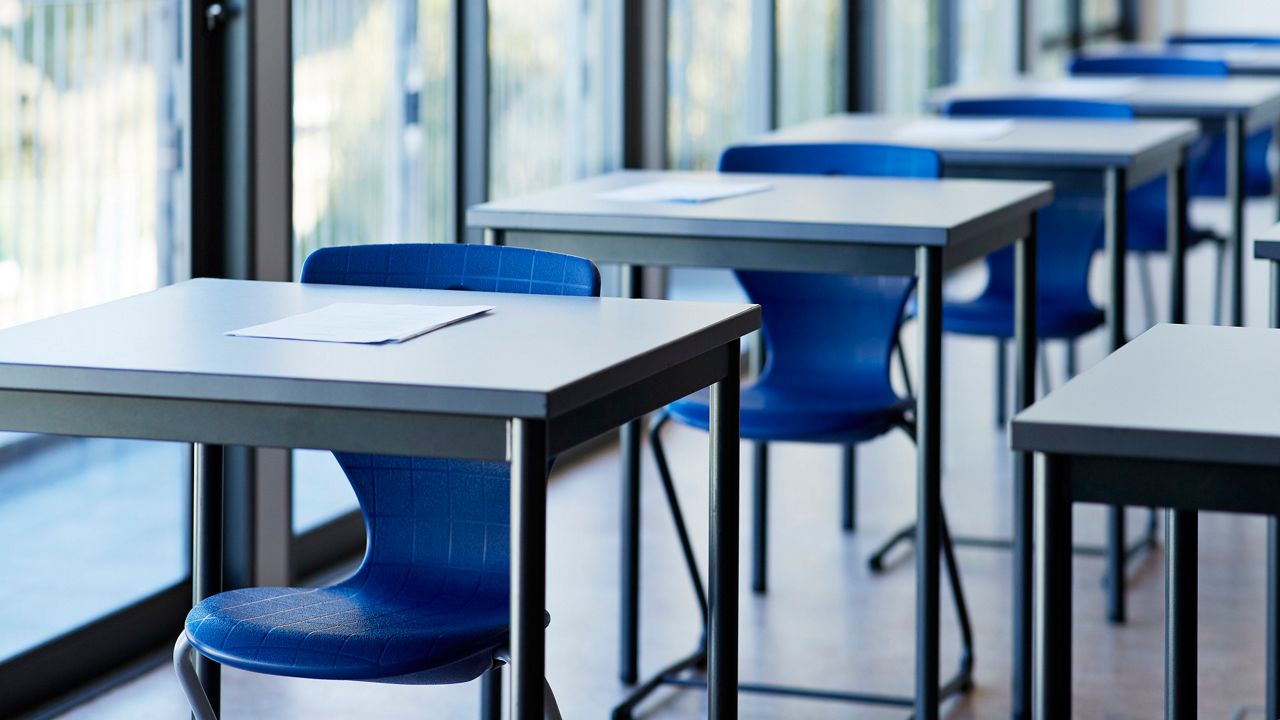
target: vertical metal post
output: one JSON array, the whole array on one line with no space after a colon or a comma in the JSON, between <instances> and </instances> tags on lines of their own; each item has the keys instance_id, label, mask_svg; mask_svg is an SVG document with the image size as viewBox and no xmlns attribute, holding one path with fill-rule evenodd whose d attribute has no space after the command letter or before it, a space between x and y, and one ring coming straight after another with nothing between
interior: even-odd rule
<instances>
[{"instance_id":1,"label":"vertical metal post","mask_svg":"<svg viewBox=\"0 0 1280 720\"><path fill-rule=\"evenodd\" d=\"M768 473L768 443L760 441L752 443L752 520L752 563L751 586L754 593L763 594L767 592L768 540L768 496L769 492Z\"/></svg>"},{"instance_id":2,"label":"vertical metal post","mask_svg":"<svg viewBox=\"0 0 1280 720\"><path fill-rule=\"evenodd\" d=\"M739 493L739 341L735 340L725 346L725 377L712 386L710 400L710 588L709 649L708 664L709 718L737 718L738 612Z\"/></svg>"},{"instance_id":3,"label":"vertical metal post","mask_svg":"<svg viewBox=\"0 0 1280 720\"><path fill-rule=\"evenodd\" d=\"M1003 338L995 338L995 376L994 380L995 388L995 416L996 424L1000 429L1004 430L1008 417L1007 380L1007 347Z\"/></svg>"},{"instance_id":4,"label":"vertical metal post","mask_svg":"<svg viewBox=\"0 0 1280 720\"><path fill-rule=\"evenodd\" d=\"M639 611L641 492L640 477L643 418L623 424L619 437L621 457L620 578L620 621L619 678L623 683L634 684L638 678L639 632ZM640 297L643 272L641 266L623 265L620 269L620 295L625 298Z\"/></svg>"},{"instance_id":5,"label":"vertical metal post","mask_svg":"<svg viewBox=\"0 0 1280 720\"><path fill-rule=\"evenodd\" d=\"M519 720L542 718L545 668L546 528L546 488L547 442L545 421L513 418L510 427L511 534L510 551L511 581L510 609L511 617L511 718Z\"/></svg>"},{"instance_id":6,"label":"vertical metal post","mask_svg":"<svg viewBox=\"0 0 1280 720\"><path fill-rule=\"evenodd\" d=\"M480 716L481 720L502 720L501 700L502 696L502 669L496 667L484 673L481 677L481 705Z\"/></svg>"},{"instance_id":7,"label":"vertical metal post","mask_svg":"<svg viewBox=\"0 0 1280 720\"><path fill-rule=\"evenodd\" d=\"M1034 529L1033 483L1034 479L1034 455L1023 451L1014 456L1013 513L1013 641L1012 714L1014 718L1029 718L1031 710L1031 692L1030 671L1032 659L1032 581L1033 575L1032 536ZM1017 359L1015 401L1017 411L1029 406L1035 401L1035 367L1037 358L1036 291L1037 218L1032 217L1030 233L1015 245L1015 342Z\"/></svg>"},{"instance_id":8,"label":"vertical metal post","mask_svg":"<svg viewBox=\"0 0 1280 720\"><path fill-rule=\"evenodd\" d=\"M1063 458L1051 455L1044 458L1044 480L1035 496L1041 520L1036 541L1036 552L1035 703L1035 717L1039 720L1071 720L1072 594L1072 512L1070 487Z\"/></svg>"},{"instance_id":9,"label":"vertical metal post","mask_svg":"<svg viewBox=\"0 0 1280 720\"><path fill-rule=\"evenodd\" d=\"M1167 513L1165 565L1166 569L1165 668L1165 720L1192 720L1196 719L1197 633L1197 584L1198 520L1195 510L1168 509Z\"/></svg>"},{"instance_id":10,"label":"vertical metal post","mask_svg":"<svg viewBox=\"0 0 1280 720\"><path fill-rule=\"evenodd\" d=\"M1118 350L1126 341L1126 279L1127 181L1125 169L1116 167L1107 168L1105 179L1105 230L1106 250L1109 273L1108 326L1111 351ZM1125 516L1123 506L1111 506L1108 510L1107 566L1108 618L1112 623L1123 623L1126 617L1125 536Z\"/></svg>"},{"instance_id":11,"label":"vertical metal post","mask_svg":"<svg viewBox=\"0 0 1280 720\"><path fill-rule=\"evenodd\" d=\"M1186 214L1188 193L1187 186L1186 154L1185 150L1180 154L1177 166L1169 171L1167 185L1167 251L1170 269L1170 322L1180 324L1185 322L1185 253L1188 223Z\"/></svg>"},{"instance_id":12,"label":"vertical metal post","mask_svg":"<svg viewBox=\"0 0 1280 720\"><path fill-rule=\"evenodd\" d=\"M1229 241L1231 260L1231 288L1229 325L1240 327L1244 325L1243 308L1244 261L1243 249L1244 239L1245 160L1246 144L1244 117L1237 115L1228 116L1225 126L1226 136L1226 175L1227 195L1230 217Z\"/></svg>"},{"instance_id":13,"label":"vertical metal post","mask_svg":"<svg viewBox=\"0 0 1280 720\"><path fill-rule=\"evenodd\" d=\"M852 532L856 531L857 461L857 450L856 445L849 445L843 446L842 459L842 479L841 528L847 532Z\"/></svg>"},{"instance_id":14,"label":"vertical metal post","mask_svg":"<svg viewBox=\"0 0 1280 720\"><path fill-rule=\"evenodd\" d=\"M449 206L451 214L449 225L455 242L479 242L478 232L466 229L466 207L483 201L488 197L489 151L488 137L489 79L488 65L489 51L488 2L456 2L451 4L452 60L449 64L449 101L452 115L448 124L450 153L451 195Z\"/></svg>"},{"instance_id":15,"label":"vertical metal post","mask_svg":"<svg viewBox=\"0 0 1280 720\"><path fill-rule=\"evenodd\" d=\"M192 550L193 605L222 591L223 549L223 446L197 443L193 447L193 497ZM195 657L196 672L215 713L220 713L220 665L196 652Z\"/></svg>"},{"instance_id":16,"label":"vertical metal post","mask_svg":"<svg viewBox=\"0 0 1280 720\"><path fill-rule=\"evenodd\" d=\"M1280 677L1276 677L1280 669L1280 516L1267 516L1267 548L1266 687L1266 718L1280 717ZM1270 297L1269 320L1272 328L1280 328L1280 261L1270 261ZM1280 193L1280 177L1275 182ZM1275 137L1280 143L1280 132Z\"/></svg>"},{"instance_id":17,"label":"vertical metal post","mask_svg":"<svg viewBox=\"0 0 1280 720\"><path fill-rule=\"evenodd\" d=\"M942 368L941 316L942 300L942 255L940 246L920 247L917 252L917 291L920 331L920 384L917 403L917 440L918 460L916 554L917 587L916 629L915 717L919 720L937 720L939 710L939 610L940 585L939 566L941 507L941 422Z\"/></svg>"}]
</instances>

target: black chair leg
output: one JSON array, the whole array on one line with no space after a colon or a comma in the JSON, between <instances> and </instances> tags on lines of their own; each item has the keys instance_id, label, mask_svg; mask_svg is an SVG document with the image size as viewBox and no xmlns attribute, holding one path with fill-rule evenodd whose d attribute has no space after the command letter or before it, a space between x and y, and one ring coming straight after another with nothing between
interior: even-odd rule
<instances>
[{"instance_id":1,"label":"black chair leg","mask_svg":"<svg viewBox=\"0 0 1280 720\"><path fill-rule=\"evenodd\" d=\"M495 667L485 672L481 677L481 707L480 714L481 720L502 720L502 672L500 667Z\"/></svg>"},{"instance_id":2,"label":"black chair leg","mask_svg":"<svg viewBox=\"0 0 1280 720\"><path fill-rule=\"evenodd\" d=\"M1008 405L1007 400L1007 362L1005 341L1001 338L996 338L995 345L996 352L995 363L995 420L997 427L1003 429L1007 420Z\"/></svg>"},{"instance_id":3,"label":"black chair leg","mask_svg":"<svg viewBox=\"0 0 1280 720\"><path fill-rule=\"evenodd\" d=\"M841 526L846 533L853 533L856 529L856 445L847 445L843 447L842 466L842 503Z\"/></svg>"},{"instance_id":4,"label":"black chair leg","mask_svg":"<svg viewBox=\"0 0 1280 720\"><path fill-rule=\"evenodd\" d=\"M955 554L954 544L944 510L941 514L941 541L946 571L951 590L961 637L961 653L958 677L961 692L972 689L972 675L974 663L974 654L972 625L963 589L961 577Z\"/></svg>"},{"instance_id":5,"label":"black chair leg","mask_svg":"<svg viewBox=\"0 0 1280 720\"><path fill-rule=\"evenodd\" d=\"M1216 243L1216 249L1215 290L1213 308L1213 324L1222 325L1223 303L1224 277L1226 270L1226 263L1227 249L1225 239Z\"/></svg>"},{"instance_id":6,"label":"black chair leg","mask_svg":"<svg viewBox=\"0 0 1280 720\"><path fill-rule=\"evenodd\" d=\"M656 465L678 537L685 565L699 605L703 622L703 645L705 645L708 622L708 606L707 593L697 563L671 475L659 432L671 417L664 410L656 415L650 430L650 441Z\"/></svg>"},{"instance_id":7,"label":"black chair leg","mask_svg":"<svg viewBox=\"0 0 1280 720\"><path fill-rule=\"evenodd\" d=\"M1153 282L1151 274L1149 253L1138 253L1137 258L1144 311L1144 328L1153 327L1156 321L1155 316L1155 304Z\"/></svg>"},{"instance_id":8,"label":"black chair leg","mask_svg":"<svg viewBox=\"0 0 1280 720\"><path fill-rule=\"evenodd\" d=\"M752 550L752 590L757 594L765 594L767 590L768 536L768 445L764 442L755 442L753 446L753 481L752 485L753 505Z\"/></svg>"},{"instance_id":9,"label":"black chair leg","mask_svg":"<svg viewBox=\"0 0 1280 720\"><path fill-rule=\"evenodd\" d=\"M1067 380L1073 379L1077 372L1077 348L1075 339L1071 338L1066 340L1066 347L1065 370Z\"/></svg>"}]
</instances>

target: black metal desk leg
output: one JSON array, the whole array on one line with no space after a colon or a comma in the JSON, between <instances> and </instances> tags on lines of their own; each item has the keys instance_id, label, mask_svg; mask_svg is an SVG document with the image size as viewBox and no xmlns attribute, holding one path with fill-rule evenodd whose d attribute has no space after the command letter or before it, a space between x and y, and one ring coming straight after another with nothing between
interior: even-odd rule
<instances>
[{"instance_id":1,"label":"black metal desk leg","mask_svg":"<svg viewBox=\"0 0 1280 720\"><path fill-rule=\"evenodd\" d=\"M1280 718L1280 680L1277 676L1280 671L1280 518L1270 515L1267 519L1268 526L1267 537L1267 611L1266 626L1267 630L1266 655L1266 699L1265 718Z\"/></svg>"},{"instance_id":2,"label":"black metal desk leg","mask_svg":"<svg viewBox=\"0 0 1280 720\"><path fill-rule=\"evenodd\" d=\"M546 572L546 484L547 450L546 427L544 421L515 418L511 422L511 557L511 703L513 720L531 720L542 717L544 712Z\"/></svg>"},{"instance_id":3,"label":"black metal desk leg","mask_svg":"<svg viewBox=\"0 0 1280 720\"><path fill-rule=\"evenodd\" d=\"M1193 720L1196 716L1197 636L1197 591L1198 519L1195 511L1167 510L1166 535L1166 601L1165 720Z\"/></svg>"},{"instance_id":4,"label":"black metal desk leg","mask_svg":"<svg viewBox=\"0 0 1280 720\"><path fill-rule=\"evenodd\" d=\"M643 418L622 425L619 438L621 457L620 580L620 617L619 678L623 683L634 684L638 677L640 538L640 516L641 496L640 473L641 438L643 431ZM643 271L640 266L625 265L620 268L621 274L620 293L621 297L640 297Z\"/></svg>"},{"instance_id":5,"label":"black metal desk leg","mask_svg":"<svg viewBox=\"0 0 1280 720\"><path fill-rule=\"evenodd\" d=\"M1037 720L1071 720L1072 596L1072 511L1070 487L1063 458L1045 455L1043 486L1037 494L1037 504L1041 510L1041 522L1036 540L1036 639L1035 696Z\"/></svg>"},{"instance_id":6,"label":"black metal desk leg","mask_svg":"<svg viewBox=\"0 0 1280 720\"><path fill-rule=\"evenodd\" d=\"M1169 171L1167 186L1167 251L1170 262L1170 322L1180 324L1185 322L1185 253L1188 223L1187 218L1187 201L1188 197L1186 163L1186 152L1182 151L1177 166Z\"/></svg>"},{"instance_id":7,"label":"black metal desk leg","mask_svg":"<svg viewBox=\"0 0 1280 720\"><path fill-rule=\"evenodd\" d=\"M1013 496L1013 638L1012 717L1018 720L1029 718L1031 713L1032 601L1033 560L1032 556L1034 455L1030 453L1015 453ZM1036 249L1035 218L1033 217L1031 234L1015 245L1015 341L1017 352L1015 407L1020 411L1035 401L1035 365L1037 357L1036 296Z\"/></svg>"},{"instance_id":8,"label":"black metal desk leg","mask_svg":"<svg viewBox=\"0 0 1280 720\"><path fill-rule=\"evenodd\" d=\"M919 384L916 407L918 459L916 554L917 575L915 707L914 717L918 720L937 720L939 711L939 633L941 484L941 424L942 364L941 319L942 261L940 247L924 247L917 251L917 291L920 331Z\"/></svg>"},{"instance_id":9,"label":"black metal desk leg","mask_svg":"<svg viewBox=\"0 0 1280 720\"><path fill-rule=\"evenodd\" d=\"M224 502L223 445L193 444L193 497L192 552L193 604L197 604L205 599L222 591L223 575L223 506ZM196 673L215 713L220 715L220 665L200 654L194 652Z\"/></svg>"},{"instance_id":10,"label":"black metal desk leg","mask_svg":"<svg viewBox=\"0 0 1280 720\"><path fill-rule=\"evenodd\" d=\"M1126 343L1126 306L1127 184L1125 171L1120 168L1109 168L1106 174L1105 190L1106 196L1105 217L1106 249L1109 272L1108 325L1111 351L1118 349ZM1114 623L1124 623L1126 615L1125 540L1126 536L1124 507L1113 506L1108 509L1107 565L1108 619Z\"/></svg>"},{"instance_id":11,"label":"black metal desk leg","mask_svg":"<svg viewBox=\"0 0 1280 720\"><path fill-rule=\"evenodd\" d=\"M1226 183L1227 197L1231 220L1228 238L1231 258L1231 288L1229 321L1232 326L1244 326L1243 311L1244 259L1243 255L1244 233L1245 167L1246 142L1244 118L1233 115L1227 119L1225 126L1226 138Z\"/></svg>"},{"instance_id":12,"label":"black metal desk leg","mask_svg":"<svg viewBox=\"0 0 1280 720\"><path fill-rule=\"evenodd\" d=\"M711 387L710 428L710 589L708 677L709 717L714 720L737 717L738 668L739 502L739 362L740 342L736 340L725 346L726 377Z\"/></svg>"}]
</instances>

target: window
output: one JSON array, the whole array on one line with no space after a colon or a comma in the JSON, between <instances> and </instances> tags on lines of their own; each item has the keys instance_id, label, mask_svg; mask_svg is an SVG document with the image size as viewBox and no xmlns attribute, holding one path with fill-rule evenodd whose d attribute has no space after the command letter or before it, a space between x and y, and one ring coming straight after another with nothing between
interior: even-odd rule
<instances>
[{"instance_id":1,"label":"window","mask_svg":"<svg viewBox=\"0 0 1280 720\"><path fill-rule=\"evenodd\" d=\"M609 0L546 0L534 4L523 0L489 0L490 165L489 172L490 197L499 198L543 188L617 167L620 144L617 121L618 65L610 50L615 44L619 3Z\"/></svg>"},{"instance_id":2,"label":"window","mask_svg":"<svg viewBox=\"0 0 1280 720\"><path fill-rule=\"evenodd\" d=\"M959 6L959 42L957 76L958 82L973 82L1006 78L1016 73L1018 58L1018 0L962 0Z\"/></svg>"},{"instance_id":3,"label":"window","mask_svg":"<svg viewBox=\"0 0 1280 720\"><path fill-rule=\"evenodd\" d=\"M1065 74L1066 64L1071 47L1071 21L1067 0L1044 0L1034 6L1033 15L1035 45L1038 49L1034 57L1033 70L1035 74L1043 76L1059 76Z\"/></svg>"},{"instance_id":4,"label":"window","mask_svg":"<svg viewBox=\"0 0 1280 720\"><path fill-rule=\"evenodd\" d=\"M184 159L182 7L180 0L0 0L0 328L145 291L185 278L189 264ZM182 583L189 575L188 534L191 453L188 445L0 434L0 587L0 662Z\"/></svg>"},{"instance_id":5,"label":"window","mask_svg":"<svg viewBox=\"0 0 1280 720\"><path fill-rule=\"evenodd\" d=\"M822 117L838 111L844 104L840 95L844 86L842 79L841 26L843 19L841 3L836 0L776 0L777 86L776 106L779 126L786 126Z\"/></svg>"},{"instance_id":6,"label":"window","mask_svg":"<svg viewBox=\"0 0 1280 720\"><path fill-rule=\"evenodd\" d=\"M684 169L712 169L725 146L763 128L747 125L754 104L759 104L751 83L752 0L668 0L668 153L670 167Z\"/></svg>"},{"instance_id":7,"label":"window","mask_svg":"<svg viewBox=\"0 0 1280 720\"><path fill-rule=\"evenodd\" d=\"M931 41L931 24L937 21L931 17L929 0L901 0L876 4L879 29L877 40L880 44L876 53L878 60L876 71L880 111L903 114L915 114L922 111L927 92L933 82L932 74L933 55L936 50Z\"/></svg>"}]
</instances>

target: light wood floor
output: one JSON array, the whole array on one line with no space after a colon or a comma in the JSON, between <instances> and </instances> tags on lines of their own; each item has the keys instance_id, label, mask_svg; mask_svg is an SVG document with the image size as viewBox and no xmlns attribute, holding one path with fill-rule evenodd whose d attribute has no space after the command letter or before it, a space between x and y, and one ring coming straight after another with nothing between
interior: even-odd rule
<instances>
[{"instance_id":1,"label":"light wood floor","mask_svg":"<svg viewBox=\"0 0 1280 720\"><path fill-rule=\"evenodd\" d=\"M827 446L778 445L772 457L772 591L764 598L743 589L741 678L903 694L911 692L914 588L909 557L885 575L869 575L863 559L879 541L910 518L914 504L914 462L911 444L899 434L868 443L860 451L859 529L851 536L838 531L838 451ZM567 718L603 718L627 690L617 682L617 461L611 448L559 472L550 490L548 674ZM1260 705L1263 691L1264 523L1256 518L1206 514L1201 521L1200 576L1200 717L1228 719L1239 707ZM1124 720L1161 717L1162 686L1163 557L1159 551L1137 558L1130 567L1130 622L1117 628L1104 621L1100 558L1076 559L1075 700L1077 718ZM990 343L948 338L946 345L944 483L948 514L956 534L1006 535L1009 524L1009 462L1003 434L993 430ZM478 704L478 686L408 687L281 679L225 670L225 718L473 718ZM697 616L652 465L645 452L642 665L650 671L693 646L698 634ZM1008 716L1010 563L1006 552L963 548L960 559L977 634L977 689L945 707L947 718L999 718ZM187 711L168 667L161 667L65 715L68 719L182 718ZM666 434L678 483L705 566L705 434L674 427ZM901 718L902 710L743 695L740 710L743 718ZM664 689L642 710L655 719L705 716L705 704L697 691ZM1190 263L1192 321L1206 320L1212 251L1199 250ZM1250 261L1249 324L1265 323L1265 270ZM1103 514L1095 507L1077 512L1077 541L1100 541ZM948 597L944 592L944 674L954 665L956 636ZM1274 216L1270 205L1250 207L1250 230L1260 230ZM1085 342L1080 356L1084 367L1102 357L1102 337ZM1130 531L1138 533L1146 511L1131 510ZM1056 383L1062 367L1059 348L1049 354ZM1160 281L1165 265L1160 258L1152 264ZM1136 279L1130 308L1139 308ZM1156 286L1162 308L1165 284Z\"/></svg>"}]
</instances>

